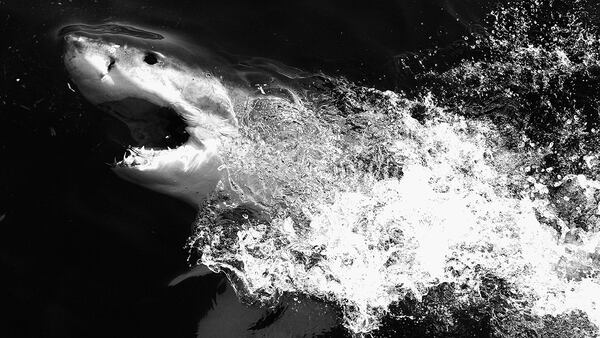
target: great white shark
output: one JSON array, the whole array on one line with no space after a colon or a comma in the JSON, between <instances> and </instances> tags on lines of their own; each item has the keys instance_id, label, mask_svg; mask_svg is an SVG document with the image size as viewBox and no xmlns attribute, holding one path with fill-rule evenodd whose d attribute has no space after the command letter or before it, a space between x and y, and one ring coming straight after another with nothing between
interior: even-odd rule
<instances>
[{"instance_id":1,"label":"great white shark","mask_svg":"<svg viewBox=\"0 0 600 338\"><path fill-rule=\"evenodd\" d=\"M106 111L127 125L134 143L123 157L113 168L117 175L124 179L154 190L180 199L197 206L211 193L222 178L221 163L217 155L218 148L223 142L239 136L238 121L234 107L250 99L252 89L227 80L227 68L217 57L206 52L194 52L194 64L173 53L185 48L168 48L168 42L161 41L161 35L144 35L138 30L126 26L108 25L100 27L78 25L63 29L64 49L64 63L69 76L77 89L88 101ZM185 128L174 135L163 130L169 122L168 114L176 114ZM176 137L180 139L180 145L167 139Z\"/></svg>"},{"instance_id":2,"label":"great white shark","mask_svg":"<svg viewBox=\"0 0 600 338\"><path fill-rule=\"evenodd\" d=\"M64 40L64 63L70 79L80 93L91 103L115 117L128 127L133 143L120 161L114 164L113 170L123 179L182 200L198 208L215 189L219 182L224 182L225 189L231 189L230 178L219 155L219 149L223 144L241 137L239 130L240 122L235 110L257 97L270 96L269 88L248 84L248 77L260 79L269 69L257 72L247 68L242 73L233 70L217 56L206 51L197 49L191 54L180 45L173 46L160 35L128 26L110 24L97 26L77 25L65 27L60 34ZM217 303L209 316L201 321L198 328L198 336L211 336L236 337L248 335L291 335L308 330L311 334L326 331L335 325L335 314L309 299L301 303L289 303L282 309L287 309L275 325L264 328L255 328L265 315L265 311L239 303L231 286L227 286L226 292L216 295ZM174 286L191 277L201 277L213 272L207 267L199 265L173 279L169 285ZM299 99L281 83L277 83L273 96L295 101ZM184 130L163 130L172 125L173 114L180 120ZM297 75L293 69L284 70L281 65L275 70L285 77L292 78ZM223 324L222 312L235 317L237 321ZM273 64L262 64L267 68Z\"/></svg>"}]
</instances>

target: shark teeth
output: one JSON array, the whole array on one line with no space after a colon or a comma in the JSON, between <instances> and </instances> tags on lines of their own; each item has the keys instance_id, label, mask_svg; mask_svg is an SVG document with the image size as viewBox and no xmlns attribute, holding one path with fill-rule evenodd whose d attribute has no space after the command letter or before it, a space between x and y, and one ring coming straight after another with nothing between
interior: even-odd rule
<instances>
[{"instance_id":1,"label":"shark teeth","mask_svg":"<svg viewBox=\"0 0 600 338\"><path fill-rule=\"evenodd\" d=\"M160 153L172 151L171 149L165 150L161 150L147 149L143 147L130 147L124 155L122 160L115 164L118 166L125 167L130 167L145 166L150 165L153 159L160 155Z\"/></svg>"},{"instance_id":2,"label":"shark teeth","mask_svg":"<svg viewBox=\"0 0 600 338\"><path fill-rule=\"evenodd\" d=\"M189 143L173 149L160 150L150 149L143 147L130 147L124 155L122 160L116 163L115 167L130 169L134 169L142 171L149 170L155 170L166 167L177 167L184 171L192 170L196 168L209 158L215 154L215 145L207 141L202 147L194 143Z\"/></svg>"}]
</instances>

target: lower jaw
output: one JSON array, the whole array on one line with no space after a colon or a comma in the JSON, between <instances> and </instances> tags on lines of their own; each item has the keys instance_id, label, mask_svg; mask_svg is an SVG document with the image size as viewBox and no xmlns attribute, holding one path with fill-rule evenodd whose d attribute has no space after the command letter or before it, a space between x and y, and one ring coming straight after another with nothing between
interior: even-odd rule
<instances>
[{"instance_id":1,"label":"lower jaw","mask_svg":"<svg viewBox=\"0 0 600 338\"><path fill-rule=\"evenodd\" d=\"M215 151L209 147L203 147L190 140L184 145L176 149L168 150L135 149L131 152L139 152L139 155L130 155L113 167L116 174L123 179L161 193L180 199L197 207L209 194L213 192L220 178L219 167L221 163Z\"/></svg>"}]
</instances>

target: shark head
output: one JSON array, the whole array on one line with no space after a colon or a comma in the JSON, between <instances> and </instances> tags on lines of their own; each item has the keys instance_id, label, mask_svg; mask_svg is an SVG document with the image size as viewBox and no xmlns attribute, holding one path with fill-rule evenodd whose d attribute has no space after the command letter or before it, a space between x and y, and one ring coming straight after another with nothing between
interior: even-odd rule
<instances>
[{"instance_id":1,"label":"shark head","mask_svg":"<svg viewBox=\"0 0 600 338\"><path fill-rule=\"evenodd\" d=\"M204 68L187 63L166 51L161 51L156 48L162 46L156 38L133 36L129 32L101 29L71 29L62 35L64 42L64 64L72 81L80 92L88 101L114 116L128 127L132 142L122 160L114 165L114 170L120 177L151 189L179 198L196 205L206 198L214 189L220 178L219 171L220 162L217 153L222 141L237 136L238 123L234 111L232 93L222 81Z\"/></svg>"}]
</instances>

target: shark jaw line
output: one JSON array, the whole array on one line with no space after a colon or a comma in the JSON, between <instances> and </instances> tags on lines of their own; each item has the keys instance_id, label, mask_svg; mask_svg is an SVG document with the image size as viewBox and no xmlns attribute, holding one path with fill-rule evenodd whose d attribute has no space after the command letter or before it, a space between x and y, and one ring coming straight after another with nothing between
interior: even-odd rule
<instances>
[{"instance_id":1,"label":"shark jaw line","mask_svg":"<svg viewBox=\"0 0 600 338\"><path fill-rule=\"evenodd\" d=\"M176 148L160 150L143 147L129 147L122 160L113 165L113 171L121 178L128 181L182 200L197 208L213 192L221 178L220 168L221 161L218 155L220 140L216 139L208 139L201 142L191 137L188 142Z\"/></svg>"},{"instance_id":2,"label":"shark jaw line","mask_svg":"<svg viewBox=\"0 0 600 338\"><path fill-rule=\"evenodd\" d=\"M210 156L215 156L217 152L217 140L206 140L200 144L191 140L181 146L173 149L155 149L143 147L130 147L124 155L122 160L114 164L113 167L139 171L158 171L170 169L186 172L192 172L200 169L201 165L208 160Z\"/></svg>"}]
</instances>

